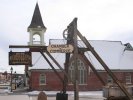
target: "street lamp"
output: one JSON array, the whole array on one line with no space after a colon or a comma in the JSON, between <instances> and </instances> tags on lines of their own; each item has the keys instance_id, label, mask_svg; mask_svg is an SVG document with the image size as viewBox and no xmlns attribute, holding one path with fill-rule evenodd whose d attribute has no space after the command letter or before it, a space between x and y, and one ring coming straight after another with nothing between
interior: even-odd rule
<instances>
[{"instance_id":1,"label":"street lamp","mask_svg":"<svg viewBox=\"0 0 133 100\"><path fill-rule=\"evenodd\" d=\"M11 93L12 91L12 76L13 68L11 67L10 71L11 69L11 85L10 83L11 89Z\"/></svg>"},{"instance_id":2,"label":"street lamp","mask_svg":"<svg viewBox=\"0 0 133 100\"><path fill-rule=\"evenodd\" d=\"M16 71L14 72L15 82L15 90L17 88L16 81Z\"/></svg>"}]
</instances>

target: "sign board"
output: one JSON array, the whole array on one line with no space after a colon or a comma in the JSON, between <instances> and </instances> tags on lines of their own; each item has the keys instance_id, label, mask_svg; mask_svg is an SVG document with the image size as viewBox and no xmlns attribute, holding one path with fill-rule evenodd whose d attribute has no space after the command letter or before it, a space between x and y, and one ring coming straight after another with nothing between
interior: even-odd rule
<instances>
[{"instance_id":1,"label":"sign board","mask_svg":"<svg viewBox=\"0 0 133 100\"><path fill-rule=\"evenodd\" d=\"M11 87L13 91L14 90L16 89L16 84L12 83Z\"/></svg>"},{"instance_id":2,"label":"sign board","mask_svg":"<svg viewBox=\"0 0 133 100\"><path fill-rule=\"evenodd\" d=\"M73 52L73 48L74 49L72 45L68 45L60 44L52 44L54 45L50 45L47 47L47 51L50 53L69 53Z\"/></svg>"},{"instance_id":3,"label":"sign board","mask_svg":"<svg viewBox=\"0 0 133 100\"><path fill-rule=\"evenodd\" d=\"M9 52L9 65L32 65L32 61L31 52Z\"/></svg>"}]
</instances>

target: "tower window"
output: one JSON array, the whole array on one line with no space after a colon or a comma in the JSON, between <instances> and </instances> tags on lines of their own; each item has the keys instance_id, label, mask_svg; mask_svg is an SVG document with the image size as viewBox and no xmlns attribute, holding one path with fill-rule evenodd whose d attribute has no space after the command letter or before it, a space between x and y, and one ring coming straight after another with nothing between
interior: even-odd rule
<instances>
[{"instance_id":1,"label":"tower window","mask_svg":"<svg viewBox=\"0 0 133 100\"><path fill-rule=\"evenodd\" d=\"M39 34L35 33L37 34L34 34L33 39L33 44L40 44L41 40L40 38L41 38Z\"/></svg>"}]
</instances>

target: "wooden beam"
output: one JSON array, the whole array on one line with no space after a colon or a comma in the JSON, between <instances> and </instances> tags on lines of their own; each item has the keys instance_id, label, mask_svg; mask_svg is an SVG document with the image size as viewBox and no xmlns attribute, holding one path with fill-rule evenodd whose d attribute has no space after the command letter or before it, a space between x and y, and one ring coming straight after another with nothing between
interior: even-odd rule
<instances>
[{"instance_id":1,"label":"wooden beam","mask_svg":"<svg viewBox=\"0 0 133 100\"><path fill-rule=\"evenodd\" d=\"M9 45L9 48L47 48L47 46L36 46L24 45Z\"/></svg>"},{"instance_id":2,"label":"wooden beam","mask_svg":"<svg viewBox=\"0 0 133 100\"><path fill-rule=\"evenodd\" d=\"M89 66L90 68L91 66L91 68L96 75L104 86L107 84L104 82L104 81L95 68L88 59L85 55L80 56L86 61Z\"/></svg>"},{"instance_id":3,"label":"wooden beam","mask_svg":"<svg viewBox=\"0 0 133 100\"><path fill-rule=\"evenodd\" d=\"M46 53L53 61L59 68L65 75L68 79L68 75L61 66L54 58L49 52L46 52Z\"/></svg>"},{"instance_id":4,"label":"wooden beam","mask_svg":"<svg viewBox=\"0 0 133 100\"><path fill-rule=\"evenodd\" d=\"M64 81L62 77L61 77L53 66L48 59L41 50L40 52L44 58L48 63L50 66L54 71L58 77L61 81L63 84L64 82Z\"/></svg>"},{"instance_id":5,"label":"wooden beam","mask_svg":"<svg viewBox=\"0 0 133 100\"><path fill-rule=\"evenodd\" d=\"M9 45L9 48L30 48L28 49L32 52L40 52L40 50L44 50L42 51L45 52L47 51L47 47L49 46L36 46L22 45ZM78 52L85 52L90 50L87 48L82 47L78 47Z\"/></svg>"}]
</instances>

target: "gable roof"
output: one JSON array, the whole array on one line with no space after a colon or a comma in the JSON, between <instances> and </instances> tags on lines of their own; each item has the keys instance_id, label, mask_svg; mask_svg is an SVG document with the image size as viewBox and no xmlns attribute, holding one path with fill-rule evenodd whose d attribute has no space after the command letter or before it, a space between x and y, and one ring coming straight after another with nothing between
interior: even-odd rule
<instances>
[{"instance_id":1,"label":"gable roof","mask_svg":"<svg viewBox=\"0 0 133 100\"><path fill-rule=\"evenodd\" d=\"M41 27L42 28L46 28L43 23L41 15L38 4L37 2L36 5L32 19L31 23L28 28L36 28Z\"/></svg>"},{"instance_id":2,"label":"gable roof","mask_svg":"<svg viewBox=\"0 0 133 100\"><path fill-rule=\"evenodd\" d=\"M124 48L127 48L126 45L122 44L122 42L120 41L113 41L97 40L89 40L89 42L95 50L103 60L108 66L111 69L133 69L132 64L133 66L133 50L128 50ZM34 52L33 56L34 60L33 58L33 64L34 62L32 69L45 69L50 68L46 61L44 59L41 55L42 54L37 53L35 54ZM86 51L88 52L85 52L85 54L90 61L94 66L97 69L103 69L102 65L100 64L90 51ZM65 58L65 54L61 53L55 53L51 54L59 63L63 68L64 66ZM60 39L52 39L54 40L50 40L50 44L65 44L66 42L66 40ZM78 41L78 46L81 47L85 47L85 46L82 41ZM55 63L54 66L56 66ZM38 61L36 60L39 59ZM53 60L52 63L53 65Z\"/></svg>"}]
</instances>

